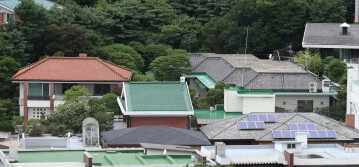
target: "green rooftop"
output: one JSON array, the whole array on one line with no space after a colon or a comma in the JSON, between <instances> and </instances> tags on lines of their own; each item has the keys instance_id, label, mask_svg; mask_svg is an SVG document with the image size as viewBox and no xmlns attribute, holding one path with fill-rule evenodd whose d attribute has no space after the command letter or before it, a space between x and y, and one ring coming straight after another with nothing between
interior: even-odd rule
<instances>
[{"instance_id":1,"label":"green rooftop","mask_svg":"<svg viewBox=\"0 0 359 167\"><path fill-rule=\"evenodd\" d=\"M183 83L179 82L131 82L129 83L125 83L124 92L125 90L125 96L127 103L127 107L126 111L132 112L133 111L193 111L188 89L187 85L184 81Z\"/></svg>"},{"instance_id":2,"label":"green rooftop","mask_svg":"<svg viewBox=\"0 0 359 167\"><path fill-rule=\"evenodd\" d=\"M269 95L274 94L273 91L269 90L245 90L244 87L231 86L230 88L226 89L227 90L236 90L238 94L262 94Z\"/></svg>"},{"instance_id":3,"label":"green rooftop","mask_svg":"<svg viewBox=\"0 0 359 167\"><path fill-rule=\"evenodd\" d=\"M216 109L212 112L211 113L209 109L199 109L194 111L194 115L195 115L197 119L226 119L242 115L242 112L226 112L224 109L224 105L222 104L217 104L216 107Z\"/></svg>"},{"instance_id":4,"label":"green rooftop","mask_svg":"<svg viewBox=\"0 0 359 167\"><path fill-rule=\"evenodd\" d=\"M209 89L214 89L216 84L216 83L211 77L204 73L193 73L191 74L190 75L190 76L194 76L205 86Z\"/></svg>"},{"instance_id":5,"label":"green rooftop","mask_svg":"<svg viewBox=\"0 0 359 167\"><path fill-rule=\"evenodd\" d=\"M21 0L0 0L0 4L4 6L13 10L15 9L15 7L21 3ZM48 10L52 7L56 5L60 6L58 7L62 7L62 6L50 1L51 0L34 0L35 3L44 7Z\"/></svg>"},{"instance_id":6,"label":"green rooftop","mask_svg":"<svg viewBox=\"0 0 359 167\"><path fill-rule=\"evenodd\" d=\"M135 150L131 151L88 151L93 158L93 165L98 166L103 166L126 165L158 165L181 164L193 164L197 162L191 162L191 155L147 155L143 153L143 150ZM83 151L54 151L18 151L18 161L10 163L41 163L64 162L83 162ZM8 156L8 152L4 152L5 155ZM197 156L195 153L193 155Z\"/></svg>"}]
</instances>

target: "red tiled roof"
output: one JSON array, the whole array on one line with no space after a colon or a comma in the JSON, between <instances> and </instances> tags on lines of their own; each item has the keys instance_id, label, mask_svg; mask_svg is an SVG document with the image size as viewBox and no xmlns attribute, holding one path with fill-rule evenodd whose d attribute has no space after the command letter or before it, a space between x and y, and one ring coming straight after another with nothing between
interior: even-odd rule
<instances>
[{"instance_id":1,"label":"red tiled roof","mask_svg":"<svg viewBox=\"0 0 359 167\"><path fill-rule=\"evenodd\" d=\"M37 80L46 81L129 81L132 75L131 70L125 68L108 62L96 57L49 57L22 68L12 77L12 80L17 81Z\"/></svg>"}]
</instances>

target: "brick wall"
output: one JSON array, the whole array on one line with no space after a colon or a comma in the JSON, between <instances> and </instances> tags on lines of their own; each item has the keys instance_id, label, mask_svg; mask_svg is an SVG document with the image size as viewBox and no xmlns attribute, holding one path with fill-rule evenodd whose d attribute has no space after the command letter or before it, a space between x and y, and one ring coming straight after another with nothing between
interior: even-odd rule
<instances>
[{"instance_id":1,"label":"brick wall","mask_svg":"<svg viewBox=\"0 0 359 167\"><path fill-rule=\"evenodd\" d=\"M352 128L355 128L355 115L346 115L346 125Z\"/></svg>"},{"instance_id":2,"label":"brick wall","mask_svg":"<svg viewBox=\"0 0 359 167\"><path fill-rule=\"evenodd\" d=\"M158 126L162 125L165 126L169 126L179 128L189 129L189 118L187 117L130 117L129 123L130 121L130 127L145 126L154 125L158 125Z\"/></svg>"},{"instance_id":3,"label":"brick wall","mask_svg":"<svg viewBox=\"0 0 359 167\"><path fill-rule=\"evenodd\" d=\"M294 167L294 154L290 152L289 153L286 149L284 152L285 161L286 160L288 164L286 167Z\"/></svg>"},{"instance_id":4,"label":"brick wall","mask_svg":"<svg viewBox=\"0 0 359 167\"><path fill-rule=\"evenodd\" d=\"M28 120L28 109L27 105L28 93L28 83L24 83L24 122L27 122Z\"/></svg>"},{"instance_id":5,"label":"brick wall","mask_svg":"<svg viewBox=\"0 0 359 167\"><path fill-rule=\"evenodd\" d=\"M51 83L49 84L50 88L50 112L54 112L54 101L53 97L55 92L54 90L55 88L54 83Z\"/></svg>"}]
</instances>

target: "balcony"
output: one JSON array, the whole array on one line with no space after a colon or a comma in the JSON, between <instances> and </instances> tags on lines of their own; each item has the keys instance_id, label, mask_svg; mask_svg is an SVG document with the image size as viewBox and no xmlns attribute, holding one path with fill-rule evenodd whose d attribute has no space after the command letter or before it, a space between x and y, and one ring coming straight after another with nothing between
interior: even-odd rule
<instances>
[{"instance_id":1,"label":"balcony","mask_svg":"<svg viewBox=\"0 0 359 167\"><path fill-rule=\"evenodd\" d=\"M28 96L28 100L50 100L50 97L48 96Z\"/></svg>"}]
</instances>

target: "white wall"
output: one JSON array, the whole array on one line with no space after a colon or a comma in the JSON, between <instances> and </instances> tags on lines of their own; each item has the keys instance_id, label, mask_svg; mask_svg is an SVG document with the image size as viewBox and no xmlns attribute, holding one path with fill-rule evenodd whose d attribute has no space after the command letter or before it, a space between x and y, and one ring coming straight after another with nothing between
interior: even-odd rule
<instances>
[{"instance_id":1,"label":"white wall","mask_svg":"<svg viewBox=\"0 0 359 167\"><path fill-rule=\"evenodd\" d=\"M243 114L249 114L255 112L275 112L275 97L244 97L243 100Z\"/></svg>"},{"instance_id":2,"label":"white wall","mask_svg":"<svg viewBox=\"0 0 359 167\"><path fill-rule=\"evenodd\" d=\"M355 128L359 129L359 88L359 84L352 81L355 80L359 80L359 70L357 69L348 69L347 84L347 114L350 115L355 115Z\"/></svg>"},{"instance_id":3,"label":"white wall","mask_svg":"<svg viewBox=\"0 0 359 167\"><path fill-rule=\"evenodd\" d=\"M224 90L224 110L227 112L243 112L243 98L240 98L238 95L236 90Z\"/></svg>"},{"instance_id":4,"label":"white wall","mask_svg":"<svg viewBox=\"0 0 359 167\"><path fill-rule=\"evenodd\" d=\"M275 95L259 94L239 94L238 95L237 90L224 90L224 108L226 112L243 112L243 114L246 114L256 112L275 112Z\"/></svg>"}]
</instances>

